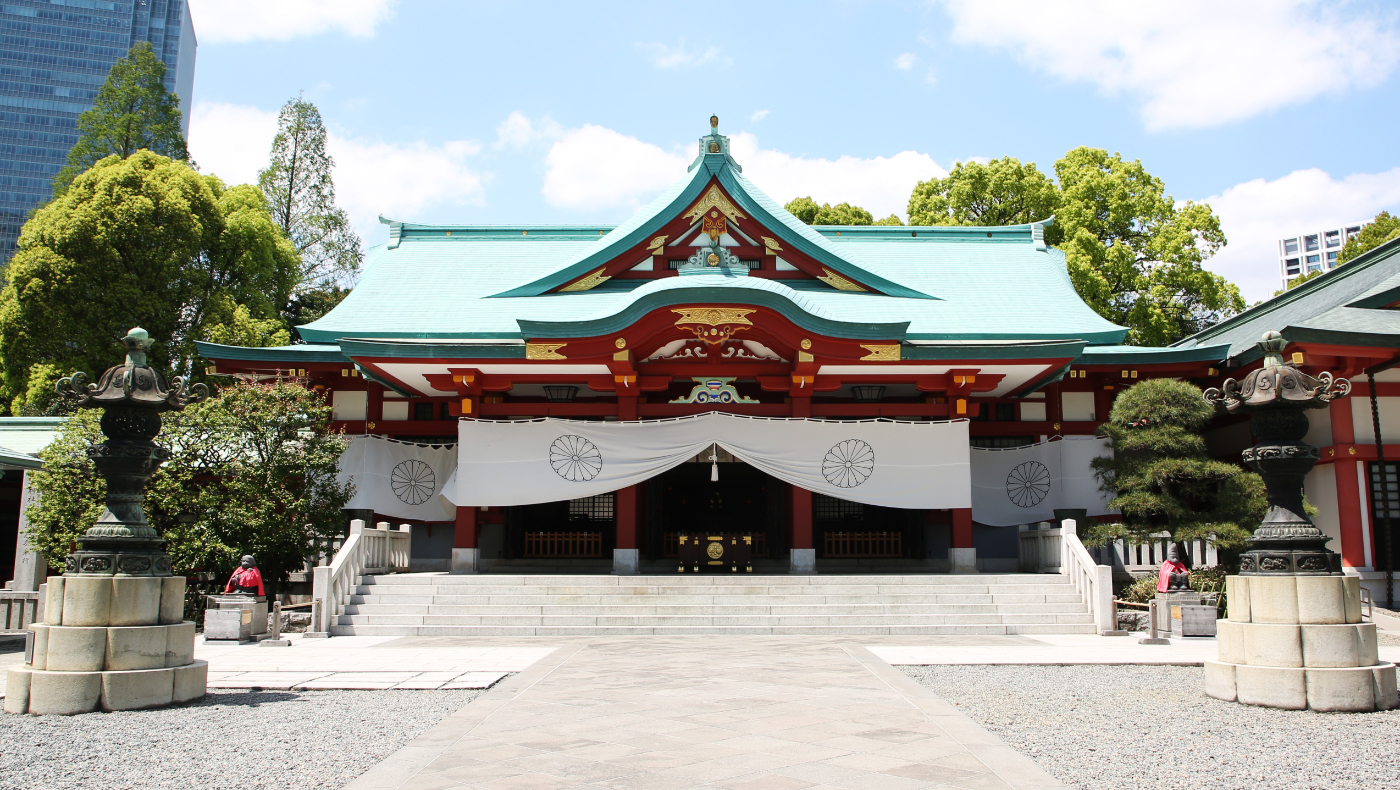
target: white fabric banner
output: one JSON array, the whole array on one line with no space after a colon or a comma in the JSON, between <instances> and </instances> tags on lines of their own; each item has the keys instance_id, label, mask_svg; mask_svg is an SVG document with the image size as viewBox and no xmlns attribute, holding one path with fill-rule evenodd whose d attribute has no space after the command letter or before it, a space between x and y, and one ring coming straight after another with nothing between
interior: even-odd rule
<instances>
[{"instance_id":1,"label":"white fabric banner","mask_svg":"<svg viewBox=\"0 0 1400 790\"><path fill-rule=\"evenodd\" d=\"M369 509L380 515L397 518L442 522L455 520L455 507L448 497L450 481L456 470L457 448L451 445L430 446L405 443L374 436L361 436L353 439L339 461L340 480L353 479L356 493L345 507L349 509Z\"/></svg>"},{"instance_id":2,"label":"white fabric banner","mask_svg":"<svg viewBox=\"0 0 1400 790\"><path fill-rule=\"evenodd\" d=\"M717 444L741 460L777 478L811 491L862 503L902 508L953 508L970 506L968 424L964 421L941 423L756 418L713 412L691 417L641 422L574 421L549 418L527 421L462 420L459 425L459 456L456 501L477 506L508 506L574 499L605 493L648 480Z\"/></svg>"},{"instance_id":3,"label":"white fabric banner","mask_svg":"<svg viewBox=\"0 0 1400 790\"><path fill-rule=\"evenodd\" d=\"M1053 520L1054 509L1086 508L1090 517L1115 512L1107 507L1110 497L1100 490L1090 463L1093 458L1112 454L1108 439L1073 437L1046 442L1026 447L1007 449L971 448L972 495L972 518L979 523L995 526L1008 526Z\"/></svg>"}]
</instances>

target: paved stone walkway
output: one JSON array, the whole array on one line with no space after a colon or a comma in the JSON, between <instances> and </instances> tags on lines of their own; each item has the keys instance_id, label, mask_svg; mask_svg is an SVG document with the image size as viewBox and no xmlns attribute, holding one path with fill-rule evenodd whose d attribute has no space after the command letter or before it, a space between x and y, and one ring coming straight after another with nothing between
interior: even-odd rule
<instances>
[{"instance_id":1,"label":"paved stone walkway","mask_svg":"<svg viewBox=\"0 0 1400 790\"><path fill-rule=\"evenodd\" d=\"M349 790L478 788L484 790L607 788L614 790L666 790L703 787L730 790L795 790L820 786L862 790L913 790L917 788L1047 788L1064 786L952 707L847 638L753 637L619 637L572 640L525 671L507 679L352 783Z\"/></svg>"}]
</instances>

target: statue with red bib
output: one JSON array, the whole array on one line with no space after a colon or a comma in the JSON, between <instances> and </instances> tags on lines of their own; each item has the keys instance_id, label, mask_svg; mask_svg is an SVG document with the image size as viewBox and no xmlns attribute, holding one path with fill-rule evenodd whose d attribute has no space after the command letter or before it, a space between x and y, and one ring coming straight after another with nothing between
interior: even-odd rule
<instances>
[{"instance_id":1,"label":"statue with red bib","mask_svg":"<svg viewBox=\"0 0 1400 790\"><path fill-rule=\"evenodd\" d=\"M266 596L261 575L253 555L244 555L241 560L241 565L231 575L226 586L225 594L236 594Z\"/></svg>"},{"instance_id":2,"label":"statue with red bib","mask_svg":"<svg viewBox=\"0 0 1400 790\"><path fill-rule=\"evenodd\" d=\"M1156 589L1160 593L1190 590L1188 566L1180 561L1177 544L1173 542L1169 545L1167 557L1160 567L1158 581Z\"/></svg>"}]
</instances>

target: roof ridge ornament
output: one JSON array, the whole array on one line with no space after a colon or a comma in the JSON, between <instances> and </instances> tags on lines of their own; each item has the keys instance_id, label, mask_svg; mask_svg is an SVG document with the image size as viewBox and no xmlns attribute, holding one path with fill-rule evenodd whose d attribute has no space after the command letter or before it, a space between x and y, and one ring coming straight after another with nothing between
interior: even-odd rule
<instances>
[{"instance_id":1,"label":"roof ridge ornament","mask_svg":"<svg viewBox=\"0 0 1400 790\"><path fill-rule=\"evenodd\" d=\"M711 115L710 120L710 133L699 138L699 155L688 168L687 172L692 171L710 156L720 157L737 171L742 173L742 169L730 154L730 142L729 137L720 134L718 130L719 119L717 115Z\"/></svg>"}]
</instances>

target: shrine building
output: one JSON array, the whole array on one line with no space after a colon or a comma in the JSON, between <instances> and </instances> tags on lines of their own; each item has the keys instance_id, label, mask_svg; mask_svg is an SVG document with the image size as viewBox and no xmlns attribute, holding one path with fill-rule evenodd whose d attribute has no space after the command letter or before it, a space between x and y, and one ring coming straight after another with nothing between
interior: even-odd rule
<instances>
[{"instance_id":1,"label":"shrine building","mask_svg":"<svg viewBox=\"0 0 1400 790\"><path fill-rule=\"evenodd\" d=\"M1018 529L1065 513L1109 517L1079 471L1019 463L1008 472L980 473L1010 448L1067 446L1094 436L1119 391L1149 377L1173 377L1209 388L1261 364L1253 344L1266 329L1283 330L1295 362L1312 374L1325 369L1354 379L1356 393L1311 416L1323 460L1308 482L1308 495L1350 572L1378 579L1376 520L1385 470L1378 466L1366 376L1400 357L1400 278L1394 242L1184 342L1163 349L1121 345L1128 330L1102 318L1076 295L1061 251L1044 243L1045 221L1015 226L806 226L748 180L714 119L686 176L621 225L538 226L421 225L387 219L390 241L369 251L360 283L331 313L298 329L304 344L272 349L199 344L220 375L296 378L328 393L337 429L455 453L457 467L437 470L429 459L379 472L406 507L443 507L423 519L359 500L366 520L413 521L416 568L473 572L542 566L624 572L675 566L678 533L721 530L752 536L754 563L773 572L854 572L893 568L964 572L1018 571ZM1216 455L1233 460L1251 442L1245 421L1223 417L1208 438ZM1385 431L1400 432L1400 375L1389 369L1376 376ZM1391 476L1400 446L1385 447ZM979 506L981 489L998 504Z\"/></svg>"}]
</instances>

